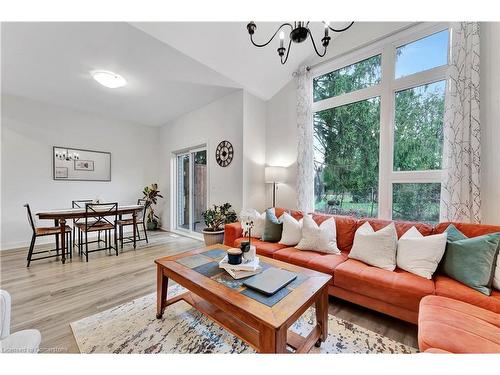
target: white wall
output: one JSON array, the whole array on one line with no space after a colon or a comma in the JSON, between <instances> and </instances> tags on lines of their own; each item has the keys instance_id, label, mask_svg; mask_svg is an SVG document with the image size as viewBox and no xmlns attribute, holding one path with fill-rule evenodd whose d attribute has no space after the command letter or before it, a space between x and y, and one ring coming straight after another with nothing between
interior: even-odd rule
<instances>
[{"instance_id":1,"label":"white wall","mask_svg":"<svg viewBox=\"0 0 500 375\"><path fill-rule=\"evenodd\" d=\"M28 202L34 212L44 209L66 208L71 206L71 200L101 197L108 201L117 201L123 204L135 203L136 199L141 196L142 188L146 185L157 181L158 172L159 128L151 127L107 119L84 113L12 96L2 96L1 180L1 249L26 246L31 238L31 231L26 218L26 212L23 204ZM55 145L112 152L112 176L110 182L64 181L54 181L52 174L52 148ZM44 225L53 225L53 222L39 221Z\"/></svg>"},{"instance_id":2,"label":"white wall","mask_svg":"<svg viewBox=\"0 0 500 375\"><path fill-rule=\"evenodd\" d=\"M173 223L171 219L173 213L173 179L171 179L171 173L173 169L174 153L183 149L204 144L207 146L208 171L208 205L230 202L237 213L242 208L243 200L242 192L243 170L243 92L239 90L205 106L180 117L176 120L168 123L161 128L160 139L161 156L160 161L160 185L168 188L169 199L165 200L162 213L162 227L166 229L172 229ZM220 167L215 160L215 149L222 140L230 141L234 149L234 157L232 163L226 167Z\"/></svg>"},{"instance_id":3,"label":"white wall","mask_svg":"<svg viewBox=\"0 0 500 375\"><path fill-rule=\"evenodd\" d=\"M255 208L262 212L266 204L264 172L264 168L266 160L266 102L245 91L243 97L243 181L243 198L242 207L249 208Z\"/></svg>"},{"instance_id":4,"label":"white wall","mask_svg":"<svg viewBox=\"0 0 500 375\"><path fill-rule=\"evenodd\" d=\"M296 195L296 178L297 168L296 164L297 158L297 129L296 106L296 89L294 80L285 85L276 95L267 102L266 153L266 164L272 166L280 166L287 167L287 182L283 184L278 185L276 196L276 207L296 208L297 204ZM266 206L272 206L272 185L267 187L266 196Z\"/></svg>"},{"instance_id":5,"label":"white wall","mask_svg":"<svg viewBox=\"0 0 500 375\"><path fill-rule=\"evenodd\" d=\"M490 23L483 22L481 25L480 51L481 57L481 83L481 140L482 144L481 167L482 218L484 223L500 225L500 154L499 150L500 134L500 22Z\"/></svg>"}]
</instances>

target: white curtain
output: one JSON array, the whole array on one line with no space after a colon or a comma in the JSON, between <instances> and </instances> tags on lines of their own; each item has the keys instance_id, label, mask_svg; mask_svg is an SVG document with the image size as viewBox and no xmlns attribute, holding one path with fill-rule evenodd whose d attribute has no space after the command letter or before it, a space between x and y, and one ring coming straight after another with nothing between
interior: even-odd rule
<instances>
[{"instance_id":1,"label":"white curtain","mask_svg":"<svg viewBox=\"0 0 500 375\"><path fill-rule=\"evenodd\" d=\"M296 109L297 119L298 141L297 174L297 205L298 209L304 212L312 212L314 209L314 182L313 159L313 131L311 107L312 100L311 96L312 92L312 86L309 68L302 65L294 75L296 80L297 94L297 102Z\"/></svg>"},{"instance_id":2,"label":"white curtain","mask_svg":"<svg viewBox=\"0 0 500 375\"><path fill-rule=\"evenodd\" d=\"M480 71L479 24L474 22L460 22L451 24L451 57L447 75L447 89L445 103L443 158L443 176L441 190L441 221L456 221L477 223L481 222L480 173L480 122L479 117L480 111L479 83Z\"/></svg>"}]
</instances>

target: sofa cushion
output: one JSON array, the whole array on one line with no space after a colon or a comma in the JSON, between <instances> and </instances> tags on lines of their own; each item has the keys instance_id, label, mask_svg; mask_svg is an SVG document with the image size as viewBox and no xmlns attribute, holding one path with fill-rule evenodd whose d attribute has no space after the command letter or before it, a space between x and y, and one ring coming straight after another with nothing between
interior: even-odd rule
<instances>
[{"instance_id":1,"label":"sofa cushion","mask_svg":"<svg viewBox=\"0 0 500 375\"><path fill-rule=\"evenodd\" d=\"M435 278L435 284L436 286L435 295L447 297L462 301L500 314L500 291L493 290L491 295L487 296L455 280L444 275L437 275Z\"/></svg>"},{"instance_id":2,"label":"sofa cushion","mask_svg":"<svg viewBox=\"0 0 500 375\"><path fill-rule=\"evenodd\" d=\"M266 210L266 212L264 225L264 229L261 238L263 241L272 242L279 242L281 238L282 234L283 225L280 219L275 214L274 208L270 208Z\"/></svg>"},{"instance_id":3,"label":"sofa cushion","mask_svg":"<svg viewBox=\"0 0 500 375\"><path fill-rule=\"evenodd\" d=\"M287 248L276 251L273 255L274 259L287 262L296 265L304 267L332 275L336 267L347 259L347 255L345 252L340 254L329 254L313 251L304 251L293 248Z\"/></svg>"},{"instance_id":4,"label":"sofa cushion","mask_svg":"<svg viewBox=\"0 0 500 375\"><path fill-rule=\"evenodd\" d=\"M388 303L413 311L418 311L419 301L425 296L434 293L434 284L433 280L429 280L397 268L393 271L389 271L368 265L362 262L353 259L349 259L336 267L334 277L334 285L372 298L379 299Z\"/></svg>"},{"instance_id":5,"label":"sofa cushion","mask_svg":"<svg viewBox=\"0 0 500 375\"><path fill-rule=\"evenodd\" d=\"M251 244L256 246L256 251L258 255L266 256L271 258L273 257L273 253L279 250L287 247L288 246L277 243L266 242L261 240L252 238L251 240ZM234 240L234 246L239 247L242 241L248 241L248 237L242 237Z\"/></svg>"},{"instance_id":6,"label":"sofa cushion","mask_svg":"<svg viewBox=\"0 0 500 375\"><path fill-rule=\"evenodd\" d=\"M336 226L337 242L337 246L341 251L346 252L351 250L354 239L355 232L357 228L357 221L355 218L348 216L333 215L319 214L313 214L313 219L318 225L329 218L334 217Z\"/></svg>"},{"instance_id":7,"label":"sofa cushion","mask_svg":"<svg viewBox=\"0 0 500 375\"><path fill-rule=\"evenodd\" d=\"M367 264L381 268L392 272L396 267L397 234L395 228L394 223L390 223L385 227L375 232L370 223L366 222L356 230L353 246L349 254L349 258L359 260Z\"/></svg>"},{"instance_id":8,"label":"sofa cushion","mask_svg":"<svg viewBox=\"0 0 500 375\"><path fill-rule=\"evenodd\" d=\"M448 222L438 223L434 229L434 233L442 233L447 229L450 224L452 224L461 232L466 236L470 238L479 236L487 234L500 232L500 226L466 223ZM497 256L497 260L495 268L494 277L492 285L494 289L500 290L500 256Z\"/></svg>"},{"instance_id":9,"label":"sofa cushion","mask_svg":"<svg viewBox=\"0 0 500 375\"><path fill-rule=\"evenodd\" d=\"M488 296L491 294L491 287L496 265L496 261L500 239L500 233L489 234L468 238L453 225L450 225L446 231L448 235L446 250L441 266L441 271L448 276Z\"/></svg>"},{"instance_id":10,"label":"sofa cushion","mask_svg":"<svg viewBox=\"0 0 500 375\"><path fill-rule=\"evenodd\" d=\"M405 232L398 241L397 254L397 266L402 269L428 279L431 279L439 264L445 252L447 236L445 233L424 236L413 226L409 231Z\"/></svg>"},{"instance_id":11,"label":"sofa cushion","mask_svg":"<svg viewBox=\"0 0 500 375\"><path fill-rule=\"evenodd\" d=\"M317 224L314 220L311 215L307 215L303 218L301 238L295 247L300 250L310 251L314 251L333 254L340 254L340 251L337 246L336 237L336 226L334 217L324 221L320 224Z\"/></svg>"},{"instance_id":12,"label":"sofa cushion","mask_svg":"<svg viewBox=\"0 0 500 375\"><path fill-rule=\"evenodd\" d=\"M394 221L398 238L399 238L413 226L415 226L421 234L425 236L429 235L433 233L433 227L429 224L413 222L405 221ZM362 225L366 222L369 222L373 229L377 231L389 225L392 221L388 220L366 218L358 220L356 229Z\"/></svg>"},{"instance_id":13,"label":"sofa cushion","mask_svg":"<svg viewBox=\"0 0 500 375\"><path fill-rule=\"evenodd\" d=\"M300 241L302 236L302 231L303 219L296 219L287 212L285 212L281 217L281 219L283 226L282 234L279 243L285 245L289 246L293 246L297 245Z\"/></svg>"},{"instance_id":14,"label":"sofa cushion","mask_svg":"<svg viewBox=\"0 0 500 375\"><path fill-rule=\"evenodd\" d=\"M418 335L419 347L421 351L426 351L431 348L456 353L500 353L500 316L490 311L459 301L444 297L434 296L428 296L422 299L419 312Z\"/></svg>"}]
</instances>

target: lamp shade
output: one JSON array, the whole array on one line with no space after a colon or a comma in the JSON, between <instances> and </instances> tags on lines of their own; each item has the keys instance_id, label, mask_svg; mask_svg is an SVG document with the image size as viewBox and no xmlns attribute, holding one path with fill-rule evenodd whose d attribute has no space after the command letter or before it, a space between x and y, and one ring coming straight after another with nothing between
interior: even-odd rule
<instances>
[{"instance_id":1,"label":"lamp shade","mask_svg":"<svg viewBox=\"0 0 500 375\"><path fill-rule=\"evenodd\" d=\"M285 167L273 166L268 166L270 167L265 167L265 182L268 183L282 183L286 181L286 169Z\"/></svg>"}]
</instances>

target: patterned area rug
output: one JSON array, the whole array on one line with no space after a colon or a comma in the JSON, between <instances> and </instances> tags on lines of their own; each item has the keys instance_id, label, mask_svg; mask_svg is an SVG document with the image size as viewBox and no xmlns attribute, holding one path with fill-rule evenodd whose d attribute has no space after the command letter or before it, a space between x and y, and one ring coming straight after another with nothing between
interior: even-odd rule
<instances>
[{"instance_id":1,"label":"patterned area rug","mask_svg":"<svg viewBox=\"0 0 500 375\"><path fill-rule=\"evenodd\" d=\"M162 320L156 319L156 294L153 293L116 307L72 323L71 327L81 353L255 353L251 347L203 315L182 300L166 309ZM416 353L417 349L410 347L329 314L329 332L327 340L318 348L313 347L310 353L392 353L396 354ZM315 323L315 310L311 307L290 329L305 336L311 331ZM185 290L176 285L169 289L169 297Z\"/></svg>"}]
</instances>

